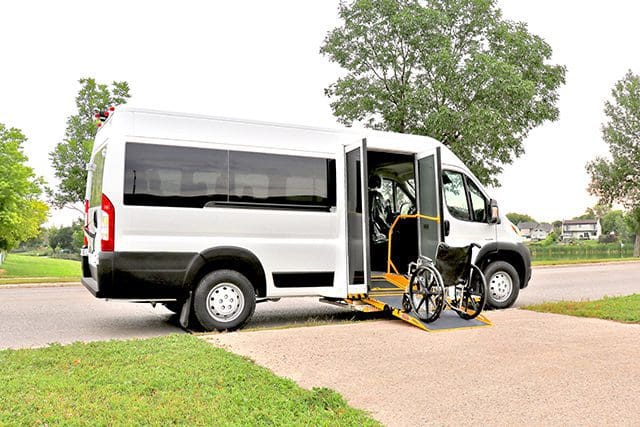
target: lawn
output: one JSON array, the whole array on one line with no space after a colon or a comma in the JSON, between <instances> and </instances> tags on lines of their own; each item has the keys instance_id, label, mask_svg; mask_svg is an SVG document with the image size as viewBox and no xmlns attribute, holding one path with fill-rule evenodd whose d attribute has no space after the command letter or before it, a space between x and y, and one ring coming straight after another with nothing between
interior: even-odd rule
<instances>
[{"instance_id":1,"label":"lawn","mask_svg":"<svg viewBox=\"0 0 640 427\"><path fill-rule=\"evenodd\" d=\"M302 389L290 380L282 378L248 360L213 346L196 337L184 334L143 340L72 344L67 346L55 345L42 349L10 350L0 351L0 425L261 425L342 425L355 426L379 424L363 412L349 407L340 395L326 388Z\"/></svg>"},{"instance_id":2,"label":"lawn","mask_svg":"<svg viewBox=\"0 0 640 427\"><path fill-rule=\"evenodd\" d=\"M4 262L0 267L0 284L7 283L18 283L40 281L66 281L73 280L78 281L81 275L81 266L79 261L30 256L15 254L9 254ZM23 280L22 278L28 278Z\"/></svg>"},{"instance_id":3,"label":"lawn","mask_svg":"<svg viewBox=\"0 0 640 427\"><path fill-rule=\"evenodd\" d=\"M525 309L540 312L545 312L583 317L590 317L611 320L628 323L640 323L640 294L633 294L633 295L618 297L606 297L600 300L575 302L571 301L554 302L522 307Z\"/></svg>"}]
</instances>

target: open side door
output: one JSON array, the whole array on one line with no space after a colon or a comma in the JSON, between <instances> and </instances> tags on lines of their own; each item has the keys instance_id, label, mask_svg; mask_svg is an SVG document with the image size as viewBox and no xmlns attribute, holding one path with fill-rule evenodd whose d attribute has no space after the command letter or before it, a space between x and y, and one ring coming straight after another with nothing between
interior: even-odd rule
<instances>
[{"instance_id":1,"label":"open side door","mask_svg":"<svg viewBox=\"0 0 640 427\"><path fill-rule=\"evenodd\" d=\"M434 147L433 149L420 153L416 155L416 169L417 173L416 188L418 212L420 216L418 219L418 225L419 247L420 255L426 256L435 260L438 244L444 240L444 227L442 191L442 176L440 147Z\"/></svg>"},{"instance_id":2,"label":"open side door","mask_svg":"<svg viewBox=\"0 0 640 427\"><path fill-rule=\"evenodd\" d=\"M345 211L347 228L346 236L348 285L348 294L362 294L368 292L370 280L369 235L368 181L366 139L364 139L358 144L346 146L344 150L345 159L346 207Z\"/></svg>"}]
</instances>

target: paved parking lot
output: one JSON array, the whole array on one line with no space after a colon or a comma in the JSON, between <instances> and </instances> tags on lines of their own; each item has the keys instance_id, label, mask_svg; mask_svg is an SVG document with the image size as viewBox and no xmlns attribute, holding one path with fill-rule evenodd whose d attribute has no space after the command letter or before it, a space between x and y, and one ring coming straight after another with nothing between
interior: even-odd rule
<instances>
[{"instance_id":1,"label":"paved parking lot","mask_svg":"<svg viewBox=\"0 0 640 427\"><path fill-rule=\"evenodd\" d=\"M474 423L481 425L612 425L640 425L640 325L630 325L595 319L586 319L511 309L490 313L496 326L427 334L400 321L382 321L315 327L209 335L206 339L212 343L248 357L278 374L293 379L304 387L329 387L341 393L352 406L365 409L387 426L426 425L456 425Z\"/></svg>"}]
</instances>

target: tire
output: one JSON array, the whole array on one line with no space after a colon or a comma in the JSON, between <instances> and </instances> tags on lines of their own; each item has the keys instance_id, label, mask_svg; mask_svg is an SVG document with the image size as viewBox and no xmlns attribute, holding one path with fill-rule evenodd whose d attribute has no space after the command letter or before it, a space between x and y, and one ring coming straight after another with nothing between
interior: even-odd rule
<instances>
[{"instance_id":1,"label":"tire","mask_svg":"<svg viewBox=\"0 0 640 427\"><path fill-rule=\"evenodd\" d=\"M491 263L484 269L484 273L487 284L487 305L494 308L501 309L511 307L515 302L519 294L520 286L520 280L516 270L510 263L503 261L496 261Z\"/></svg>"},{"instance_id":2,"label":"tire","mask_svg":"<svg viewBox=\"0 0 640 427\"><path fill-rule=\"evenodd\" d=\"M206 275L199 282L195 290L193 307L196 319L205 330L210 331L216 330L220 331L233 330L240 328L249 320L255 311L256 303L256 296L254 288L249 280L239 272L231 270L217 270Z\"/></svg>"},{"instance_id":3,"label":"tire","mask_svg":"<svg viewBox=\"0 0 640 427\"><path fill-rule=\"evenodd\" d=\"M468 282L462 296L462 300L460 304L465 311L455 311L462 319L469 320L476 318L481 313L484 308L486 303L487 287L486 281L483 272L475 265L471 263ZM472 298L474 297L478 300Z\"/></svg>"},{"instance_id":4,"label":"tire","mask_svg":"<svg viewBox=\"0 0 640 427\"><path fill-rule=\"evenodd\" d=\"M442 279L438 271L435 267L427 266L417 268L412 276L408 288L408 299L413 313L421 320L426 323L430 323L438 319L445 305L445 291Z\"/></svg>"}]
</instances>

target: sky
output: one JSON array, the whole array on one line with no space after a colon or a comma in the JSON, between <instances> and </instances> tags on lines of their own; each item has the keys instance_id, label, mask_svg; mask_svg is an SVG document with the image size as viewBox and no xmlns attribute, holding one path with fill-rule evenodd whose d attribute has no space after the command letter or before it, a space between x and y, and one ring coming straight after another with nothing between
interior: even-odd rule
<instances>
[{"instance_id":1,"label":"sky","mask_svg":"<svg viewBox=\"0 0 640 427\"><path fill-rule=\"evenodd\" d=\"M64 136L66 118L75 112L74 100L82 77L93 77L102 82L128 80L132 96L128 104L136 107L338 128L323 90L341 74L340 68L318 53L326 33L338 24L337 0L277 1L122 1L88 2L84 1L42 2L24 0L0 3L2 66L0 70L0 123L21 129L29 139L24 148L31 166L50 183L56 182L47 155ZM559 90L560 119L532 130L525 141L525 154L503 170L500 188L488 189L491 196L497 199L503 212L525 212L541 222L577 216L597 201L587 193L588 178L584 165L596 156L608 153L600 134L604 104L614 83L630 69L640 74L640 57L637 53L639 2L618 0L577 2L502 0L497 2L507 19L526 22L530 31L544 38L554 48L552 62L567 65L566 85ZM68 209L52 212L48 224L69 224L77 212Z\"/></svg>"}]
</instances>

